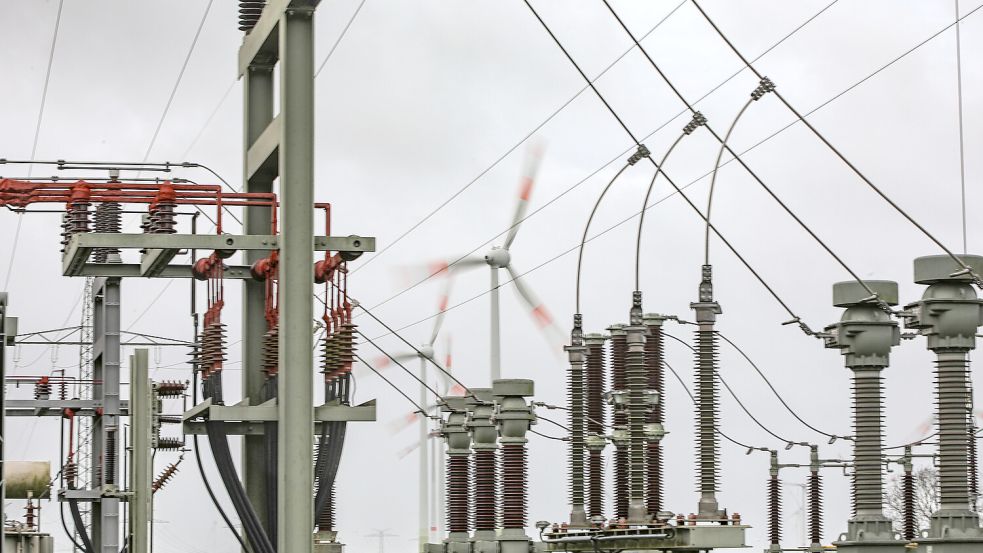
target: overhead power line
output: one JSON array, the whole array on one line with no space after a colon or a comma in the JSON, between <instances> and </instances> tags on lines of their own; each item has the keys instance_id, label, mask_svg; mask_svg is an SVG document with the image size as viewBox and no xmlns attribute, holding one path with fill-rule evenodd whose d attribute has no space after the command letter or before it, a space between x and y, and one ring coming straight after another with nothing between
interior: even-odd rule
<instances>
[{"instance_id":1,"label":"overhead power line","mask_svg":"<svg viewBox=\"0 0 983 553\"><path fill-rule=\"evenodd\" d=\"M46 104L55 50L59 33L64 0L59 0L46 69L39 110L34 133L30 158L35 159ZM11 242L11 251L4 283L3 290L8 289L14 263L23 220L23 213L18 213L14 236ZM28 166L28 177L32 176L33 164Z\"/></svg>"},{"instance_id":2,"label":"overhead power line","mask_svg":"<svg viewBox=\"0 0 983 553\"><path fill-rule=\"evenodd\" d=\"M798 120L802 123L872 190L900 214L962 267L967 274L971 275L977 285L983 287L983 277L975 273L970 266L952 252L949 248L918 222L911 215L892 199L854 164L837 148L795 108L789 103L779 91L775 89L774 94ZM760 79L764 76L742 54L709 16L696 0L690 0L706 20L742 63ZM961 21L970 15L983 8L983 3L960 18L957 12L955 20L936 34L940 34L949 28L956 26L958 35L958 26Z\"/></svg>"},{"instance_id":3,"label":"overhead power line","mask_svg":"<svg viewBox=\"0 0 983 553\"><path fill-rule=\"evenodd\" d=\"M945 32L951 25L947 26L923 40L805 113L805 116L809 116L825 108L921 48ZM793 120L741 151L739 155L743 156L769 142L800 122ZM516 276L521 278L577 250L579 243ZM638 216L639 211L588 238L589 242L612 231ZM447 312L467 304L489 293L491 290L486 290L448 307L443 311ZM423 323L439 315L436 313L397 328L396 331L401 331ZM713 171L709 171L679 188L686 189L711 175ZM643 209L651 209L678 193L673 191ZM421 281L373 307L373 309L401 295L422 283ZM734 161L732 158L721 163L721 168ZM579 186L599 170L573 186ZM500 287L510 284L511 279L501 283ZM605 167L618 160L620 157L611 160ZM962 21L976 10L961 17ZM633 150L633 146L622 153ZM507 229L495 237L506 233ZM471 251L477 251L481 246ZM647 139L654 132L644 138Z\"/></svg>"},{"instance_id":4,"label":"overhead power line","mask_svg":"<svg viewBox=\"0 0 983 553\"><path fill-rule=\"evenodd\" d=\"M608 161L574 184L565 189L545 203L483 243L448 264L448 269L467 258L480 249L486 246L554 203L595 176L613 163L620 160L636 147L632 147L620 151ZM797 26L766 49L753 60L756 61L767 55L825 12L840 0L835 0ZM376 304L372 308L379 307L403 295L441 273L435 272ZM714 86L697 99L693 104L698 104L716 92L746 69L742 67ZM642 140L647 140L660 131L679 117L687 112L685 108L665 121L645 136ZM615 63L634 49L633 45L617 59ZM571 101L590 87L584 86ZM641 36L646 37L656 29L658 25ZM598 75L599 77L614 65L612 64ZM527 135L531 137L538 128ZM729 160L721 165L726 165Z\"/></svg>"}]
</instances>

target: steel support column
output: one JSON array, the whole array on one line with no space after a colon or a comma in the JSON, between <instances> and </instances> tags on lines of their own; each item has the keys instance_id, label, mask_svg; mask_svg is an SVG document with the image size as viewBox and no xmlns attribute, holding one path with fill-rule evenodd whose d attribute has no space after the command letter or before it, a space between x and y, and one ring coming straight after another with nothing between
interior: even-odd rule
<instances>
[{"instance_id":1,"label":"steel support column","mask_svg":"<svg viewBox=\"0 0 983 553\"><path fill-rule=\"evenodd\" d=\"M94 488L101 488L104 494L118 489L119 461L120 415L120 278L100 278L95 281L93 289L93 334L94 338L93 351L93 399L102 402L103 414L93 420L90 457L93 461L90 479ZM92 544L97 553L118 553L122 545L119 539L119 499L105 496L92 505Z\"/></svg>"},{"instance_id":2,"label":"steel support column","mask_svg":"<svg viewBox=\"0 0 983 553\"><path fill-rule=\"evenodd\" d=\"M130 417L132 437L132 462L130 490L133 494L130 503L130 511L129 530L130 538L128 550L135 552L149 551L149 532L148 527L151 522L152 478L152 469L150 452L152 427L151 414L151 400L150 383L148 375L148 349L137 349L130 357Z\"/></svg>"},{"instance_id":3,"label":"steel support column","mask_svg":"<svg viewBox=\"0 0 983 553\"><path fill-rule=\"evenodd\" d=\"M266 172L261 172L250 176L247 167L249 150L273 119L274 95L273 62L257 60L251 63L243 76L244 104L244 176L243 191L251 193L270 193L275 175ZM242 332L242 381L243 397L251 400L252 404L260 404L261 392L266 376L263 370L263 336L266 331L265 306L265 283L247 279L243 281ZM263 435L246 435L244 439L242 454L242 479L248 497L264 526L268 526L266 483L268 479ZM245 207L243 211L244 235L271 234L271 211L264 207ZM244 251L244 262L249 265L266 256L266 252L258 250Z\"/></svg>"},{"instance_id":4,"label":"steel support column","mask_svg":"<svg viewBox=\"0 0 983 553\"><path fill-rule=\"evenodd\" d=\"M286 553L311 553L313 546L312 530L313 518L313 468L311 440L313 433L313 367L311 322L313 317L312 293L313 285L313 227L314 59L313 8L288 7L279 20L280 92L280 117L282 121L279 151L280 220L284 221L280 244L280 309L278 469L278 525L277 550Z\"/></svg>"}]
</instances>

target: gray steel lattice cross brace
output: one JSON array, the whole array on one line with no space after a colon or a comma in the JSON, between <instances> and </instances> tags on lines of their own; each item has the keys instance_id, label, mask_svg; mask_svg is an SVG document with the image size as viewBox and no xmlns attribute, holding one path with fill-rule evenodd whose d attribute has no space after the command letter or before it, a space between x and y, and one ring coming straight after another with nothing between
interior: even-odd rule
<instances>
[{"instance_id":1,"label":"gray steel lattice cross brace","mask_svg":"<svg viewBox=\"0 0 983 553\"><path fill-rule=\"evenodd\" d=\"M243 103L244 173L243 191L251 193L272 193L275 173L264 172L250 176L248 170L249 152L253 145L273 119L274 99L273 61L265 57L250 60L249 67L243 75ZM246 278L242 288L242 381L243 397L258 404L266 377L263 367L263 338L266 331L265 305L266 283ZM268 531L267 494L267 466L263 435L245 435L242 452L242 480L247 495L266 531ZM243 209L243 232L248 235L267 234L271 229L271 213L268 208L256 206ZM262 250L248 250L244 252L244 263L250 265L269 254Z\"/></svg>"},{"instance_id":2,"label":"gray steel lattice cross brace","mask_svg":"<svg viewBox=\"0 0 983 553\"><path fill-rule=\"evenodd\" d=\"M965 553L983 550L983 533L979 526L979 516L971 506L969 483L969 440L974 438L971 432L969 353L976 345L976 334L983 321L983 302L978 298L971 279L960 266L946 256L928 256L915 259L914 265L915 283L928 285L920 301L909 304L903 313L907 327L916 329L927 338L927 347L937 355L936 392L939 445L939 460L940 508L931 516L928 537L918 539L920 550L931 548L933 553ZM983 256L961 255L961 260L976 272L983 268Z\"/></svg>"},{"instance_id":3,"label":"gray steel lattice cross brace","mask_svg":"<svg viewBox=\"0 0 983 553\"><path fill-rule=\"evenodd\" d=\"M846 367L852 370L854 439L852 494L855 515L848 521L848 530L836 544L848 551L852 549L868 549L901 550L902 542L896 539L891 520L883 513L883 411L884 407L882 371L888 367L891 349L900 343L900 331L897 323L876 303L872 301L866 287L855 281L839 282L833 286L833 306L845 308L840 321L825 328L825 347L841 350ZM898 287L894 281L864 281L865 286L876 292L881 301L889 305L897 305Z\"/></svg>"},{"instance_id":4,"label":"gray steel lattice cross brace","mask_svg":"<svg viewBox=\"0 0 983 553\"><path fill-rule=\"evenodd\" d=\"M149 551L148 531L151 518L152 478L152 468L150 455L152 426L151 413L151 394L148 373L148 349L137 349L130 357L130 390L132 411L131 416L132 450L131 461L132 465L130 490L132 494L130 501L129 539L128 550L136 552Z\"/></svg>"},{"instance_id":5,"label":"gray steel lattice cross brace","mask_svg":"<svg viewBox=\"0 0 983 553\"><path fill-rule=\"evenodd\" d=\"M119 449L121 404L120 399L120 278L98 278L93 284L93 380L93 398L102 403L103 416L94 418L90 443L90 458L100 462L93 462L90 480L94 487L101 486L102 492L111 494L119 489ZM122 547L119 538L120 524L119 499L105 495L98 501L93 503L91 514L92 518L92 543L97 553L118 553Z\"/></svg>"}]
</instances>

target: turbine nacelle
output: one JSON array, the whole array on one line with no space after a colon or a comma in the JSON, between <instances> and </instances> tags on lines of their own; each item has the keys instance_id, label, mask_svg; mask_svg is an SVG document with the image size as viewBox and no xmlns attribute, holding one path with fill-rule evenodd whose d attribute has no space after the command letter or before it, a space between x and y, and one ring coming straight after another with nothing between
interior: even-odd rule
<instances>
[{"instance_id":1,"label":"turbine nacelle","mask_svg":"<svg viewBox=\"0 0 983 553\"><path fill-rule=\"evenodd\" d=\"M511 260L511 256L509 250L499 247L493 247L484 257L485 262L494 269L499 269L509 267Z\"/></svg>"}]
</instances>

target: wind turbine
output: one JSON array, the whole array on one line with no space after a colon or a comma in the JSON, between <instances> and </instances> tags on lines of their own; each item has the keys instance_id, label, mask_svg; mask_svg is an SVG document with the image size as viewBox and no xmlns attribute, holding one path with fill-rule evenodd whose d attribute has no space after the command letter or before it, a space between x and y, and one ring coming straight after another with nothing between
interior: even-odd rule
<instances>
[{"instance_id":1,"label":"wind turbine","mask_svg":"<svg viewBox=\"0 0 983 553\"><path fill-rule=\"evenodd\" d=\"M502 246L494 246L483 256L467 256L460 259L452 265L446 262L437 263L432 274L456 270L460 271L484 265L488 266L491 274L490 307L490 379L489 383L501 378L500 300L499 291L500 282L499 271L503 269L507 271L513 282L520 300L528 306L537 326L552 336L547 337L553 346L562 341L562 334L544 305L526 284L521 281L519 274L514 268L510 251L529 206L529 202L542 157L542 147L534 146L530 150L524 163L517 201L510 229Z\"/></svg>"},{"instance_id":2,"label":"wind turbine","mask_svg":"<svg viewBox=\"0 0 983 553\"><path fill-rule=\"evenodd\" d=\"M379 553L384 553L385 539L389 537L399 537L395 534L388 533L388 529L383 530L375 530L370 534L368 534L364 537L377 538L379 541L379 547L378 549Z\"/></svg>"},{"instance_id":3,"label":"wind turbine","mask_svg":"<svg viewBox=\"0 0 983 553\"><path fill-rule=\"evenodd\" d=\"M427 387L428 377L428 363L434 363L438 368L438 378L445 383L444 388L447 389L446 371L450 370L435 360L435 346L444 321L453 279L448 278L442 295L439 302L439 312L434 321L434 325L428 342L418 347L418 351L400 353L392 356L398 362L420 359L420 376L419 405L425 409L425 413L414 412L403 418L402 426L395 428L396 432L418 421L419 441L411 448L407 448L400 456L404 456L419 447L419 535L421 550L430 542L430 533L432 529L428 516L431 503L430 494L430 462L439 464L443 461L441 455L435 455L435 459L428 459L428 451L427 442L430 435L428 427L429 415L436 414L439 407L436 397L434 401L428 400L430 392ZM392 361L387 358L378 364L380 369L386 366ZM459 385L452 389L452 393L458 392ZM451 358L448 353L448 366Z\"/></svg>"}]
</instances>

